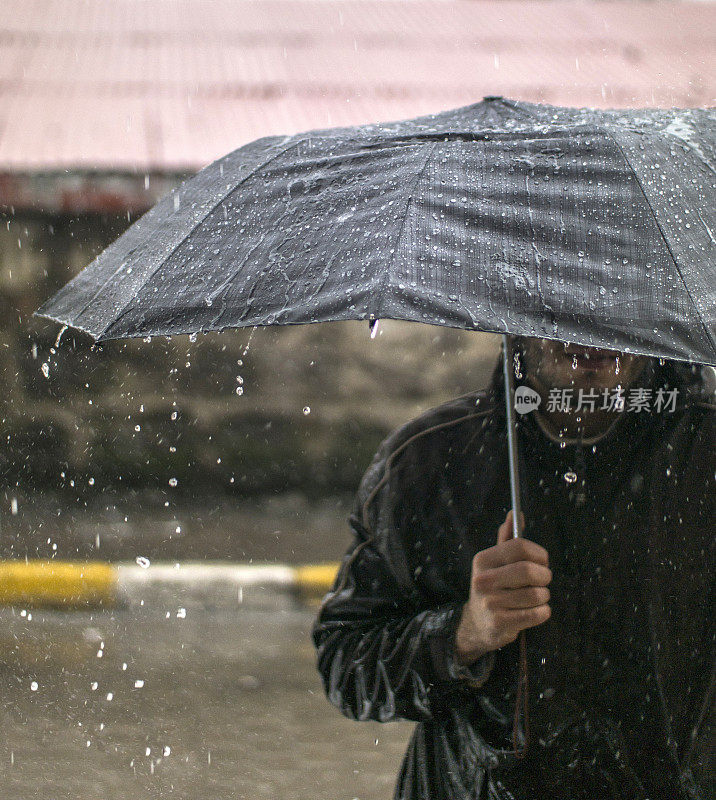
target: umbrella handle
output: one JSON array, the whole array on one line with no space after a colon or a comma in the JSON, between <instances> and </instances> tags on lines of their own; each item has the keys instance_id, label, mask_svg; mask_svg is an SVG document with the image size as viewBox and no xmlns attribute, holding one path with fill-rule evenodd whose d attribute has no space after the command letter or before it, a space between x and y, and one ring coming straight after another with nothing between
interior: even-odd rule
<instances>
[{"instance_id":1,"label":"umbrella handle","mask_svg":"<svg viewBox=\"0 0 716 800\"><path fill-rule=\"evenodd\" d=\"M514 399L514 382L512 338L506 334L502 334L503 354L503 372L504 376L507 430L508 452L510 479L511 501L513 512L512 525L514 538L519 538L521 534L519 524L521 513L518 461L518 454Z\"/></svg>"},{"instance_id":2,"label":"umbrella handle","mask_svg":"<svg viewBox=\"0 0 716 800\"><path fill-rule=\"evenodd\" d=\"M510 482L513 532L513 539L521 536L519 524L521 513L518 460L518 449L514 403L514 376L512 339L508 334L502 334L503 354L503 373L504 377ZM519 650L518 683L515 704L512 739L515 756L521 759L525 757L529 745L528 676L525 629L520 632ZM521 717L523 725L524 742L521 750L518 743L518 731Z\"/></svg>"}]
</instances>

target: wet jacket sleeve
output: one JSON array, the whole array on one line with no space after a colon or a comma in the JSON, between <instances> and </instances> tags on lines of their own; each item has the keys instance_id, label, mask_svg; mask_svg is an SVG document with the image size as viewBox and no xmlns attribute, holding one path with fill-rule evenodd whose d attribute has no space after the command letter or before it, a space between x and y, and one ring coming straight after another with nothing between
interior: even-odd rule
<instances>
[{"instance_id":1,"label":"wet jacket sleeve","mask_svg":"<svg viewBox=\"0 0 716 800\"><path fill-rule=\"evenodd\" d=\"M343 561L332 590L326 595L313 628L313 639L318 651L318 667L328 699L346 716L352 719L386 721L398 719L427 720L439 715L449 704L461 702L461 692L480 686L488 679L495 656L491 652L468 667L458 665L454 651L455 632L460 619L463 602L433 604L422 596L410 578L399 531L387 521L391 515L381 514L393 493L386 491L376 497L371 529L366 528L357 512L349 517L355 539ZM382 473L380 452L364 478L356 500L356 512Z\"/></svg>"}]
</instances>

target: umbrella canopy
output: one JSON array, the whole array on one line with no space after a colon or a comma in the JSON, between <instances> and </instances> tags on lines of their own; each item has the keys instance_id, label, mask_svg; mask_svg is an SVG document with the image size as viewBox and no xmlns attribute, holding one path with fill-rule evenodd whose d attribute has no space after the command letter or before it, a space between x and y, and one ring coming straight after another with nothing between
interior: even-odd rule
<instances>
[{"instance_id":1,"label":"umbrella canopy","mask_svg":"<svg viewBox=\"0 0 716 800\"><path fill-rule=\"evenodd\" d=\"M165 197L35 313L90 333L96 340L217 330L232 327L388 318L562 340L660 357L716 364L716 284L714 280L716 217L714 212L716 111L709 109L575 110L489 97L474 105L410 120L263 138L240 148L210 165Z\"/></svg>"}]
</instances>

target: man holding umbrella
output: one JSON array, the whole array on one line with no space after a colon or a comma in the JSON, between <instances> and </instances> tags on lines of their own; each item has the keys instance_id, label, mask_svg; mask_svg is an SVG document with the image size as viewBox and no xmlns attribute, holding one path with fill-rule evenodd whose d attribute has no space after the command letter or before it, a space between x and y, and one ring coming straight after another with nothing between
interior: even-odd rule
<instances>
[{"instance_id":1,"label":"man holding umbrella","mask_svg":"<svg viewBox=\"0 0 716 800\"><path fill-rule=\"evenodd\" d=\"M514 376L510 354L486 391L454 400L398 430L384 442L361 484L351 520L356 540L318 617L314 637L329 698L351 718L419 720L395 795L406 798L704 798L713 796L709 741L714 451L712 407L700 400L702 365L716 365L716 284L714 277L716 114L712 109L595 109L555 107L489 96L479 103L410 120L264 137L220 158L164 198L35 313L91 333L96 341L256 326L392 319L487 331L516 336L522 372ZM538 396L540 407L515 419ZM525 505L523 532L518 524L520 499Z\"/></svg>"},{"instance_id":2,"label":"man holding umbrella","mask_svg":"<svg viewBox=\"0 0 716 800\"><path fill-rule=\"evenodd\" d=\"M319 667L329 699L350 719L418 721L398 779L395 798L511 798L668 800L713 797L712 746L709 735L712 630L714 417L702 368L544 339L520 338L515 342L524 389L539 393L539 408L522 416L518 427L525 515L524 539L512 539L502 369L499 363L488 390L456 399L403 426L384 441L360 485L351 519L355 538L313 627ZM526 647L521 655L517 636L527 628ZM553 402L570 398L568 408Z\"/></svg>"}]
</instances>

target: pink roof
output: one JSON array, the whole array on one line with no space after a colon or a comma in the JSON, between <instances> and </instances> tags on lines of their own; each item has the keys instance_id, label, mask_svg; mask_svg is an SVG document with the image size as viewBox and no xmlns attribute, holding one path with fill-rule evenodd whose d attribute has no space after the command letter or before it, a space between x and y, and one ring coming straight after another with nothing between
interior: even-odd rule
<instances>
[{"instance_id":1,"label":"pink roof","mask_svg":"<svg viewBox=\"0 0 716 800\"><path fill-rule=\"evenodd\" d=\"M410 117L474 102L489 94L562 105L625 106L706 106L714 104L716 73L716 5L694 3L443 0L121 0L2 0L0 7L0 173L72 169L154 172L194 170L256 137L315 128Z\"/></svg>"}]
</instances>

